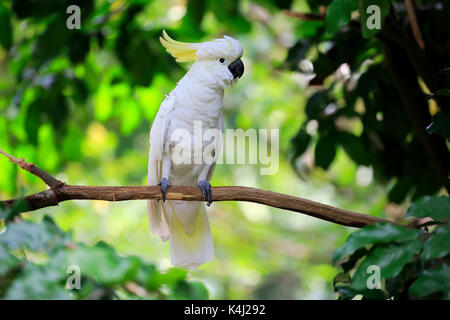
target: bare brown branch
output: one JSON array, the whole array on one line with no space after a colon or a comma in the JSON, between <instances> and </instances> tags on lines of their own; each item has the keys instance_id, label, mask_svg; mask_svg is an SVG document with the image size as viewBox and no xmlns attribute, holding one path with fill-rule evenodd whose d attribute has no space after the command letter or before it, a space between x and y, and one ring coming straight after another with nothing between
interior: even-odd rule
<instances>
[{"instance_id":1,"label":"bare brown branch","mask_svg":"<svg viewBox=\"0 0 450 320\"><path fill-rule=\"evenodd\" d=\"M325 15L321 14L309 13L304 13L287 10L283 10L283 13L288 16L302 20L307 21L324 21L325 19Z\"/></svg>"},{"instance_id":2,"label":"bare brown branch","mask_svg":"<svg viewBox=\"0 0 450 320\"><path fill-rule=\"evenodd\" d=\"M341 209L305 199L269 191L254 188L239 186L212 187L212 199L214 202L223 201L245 201L257 203L273 207L306 214L320 219L347 226L356 227L361 227L378 222L391 222L387 220L367 215ZM138 200L154 199L161 200L160 186L73 186L64 184L59 187L25 197L29 210L35 210L51 206L57 205L61 202L69 200L96 200L115 201ZM168 188L166 200L204 201L199 188L195 186L172 186ZM16 200L10 200L2 201L8 206L12 206Z\"/></svg>"},{"instance_id":3,"label":"bare brown branch","mask_svg":"<svg viewBox=\"0 0 450 320\"><path fill-rule=\"evenodd\" d=\"M38 177L51 188L53 188L63 184L64 183L49 174L32 163L28 163L23 159L18 159L0 149L0 153L9 158L11 162L15 163L23 169L29 172Z\"/></svg>"},{"instance_id":4,"label":"bare brown branch","mask_svg":"<svg viewBox=\"0 0 450 320\"><path fill-rule=\"evenodd\" d=\"M412 31L415 39L417 43L421 50L424 50L425 46L425 44L421 33L416 14L416 12L414 4L412 0L404 0L406 9L411 26Z\"/></svg>"},{"instance_id":5,"label":"bare brown branch","mask_svg":"<svg viewBox=\"0 0 450 320\"><path fill-rule=\"evenodd\" d=\"M324 22L325 20L325 14L305 13L288 10L283 10L283 13L288 16L301 20L306 21L320 21ZM361 24L359 21L355 20L350 20L349 25L351 27L357 29L361 29Z\"/></svg>"},{"instance_id":6,"label":"bare brown branch","mask_svg":"<svg viewBox=\"0 0 450 320\"><path fill-rule=\"evenodd\" d=\"M57 205L61 202L71 200L94 200L115 201L138 200L154 199L161 200L162 196L159 186L71 186L63 183L33 164L27 163L24 159L20 160L0 150L0 152L22 168L39 177L51 187L51 189L24 197L29 211ZM269 191L254 188L238 186L231 186L227 187L212 187L212 201L246 201L306 214L324 220L351 227L361 227L378 222L391 222L387 220L341 209L305 199ZM167 192L166 200L203 201L203 196L199 188L195 186L170 186ZM11 199L0 202L9 207L14 205L19 199Z\"/></svg>"}]
</instances>

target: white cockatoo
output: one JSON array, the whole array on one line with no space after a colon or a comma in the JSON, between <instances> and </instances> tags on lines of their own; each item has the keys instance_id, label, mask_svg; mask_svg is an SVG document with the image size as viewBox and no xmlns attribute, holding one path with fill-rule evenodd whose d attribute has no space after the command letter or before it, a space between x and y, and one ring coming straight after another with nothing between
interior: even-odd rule
<instances>
[{"instance_id":1,"label":"white cockatoo","mask_svg":"<svg viewBox=\"0 0 450 320\"><path fill-rule=\"evenodd\" d=\"M150 145L148 171L148 185L160 185L163 201L148 200L148 210L151 232L159 235L163 241L170 240L171 261L173 265L191 269L212 260L214 256L214 248L206 208L203 202L172 200L165 201L166 190L170 185L199 186L206 202L211 203L211 187L209 182L215 167L215 161L221 149L223 125L222 110L224 89L242 76L244 69L242 59L243 49L239 41L227 36L211 41L200 43L186 43L172 40L164 30L160 42L178 62L195 61L188 71L162 103L152 125L150 133ZM198 155L203 155L208 147L214 161L198 161ZM202 139L205 132L212 129L219 133L211 135L209 142ZM200 143L194 142L200 137Z\"/></svg>"}]
</instances>

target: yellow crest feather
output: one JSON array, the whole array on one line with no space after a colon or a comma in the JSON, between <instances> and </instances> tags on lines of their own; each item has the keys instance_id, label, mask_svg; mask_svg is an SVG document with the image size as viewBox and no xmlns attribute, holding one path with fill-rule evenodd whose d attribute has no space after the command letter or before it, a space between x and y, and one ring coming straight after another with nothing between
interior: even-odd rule
<instances>
[{"instance_id":1,"label":"yellow crest feather","mask_svg":"<svg viewBox=\"0 0 450 320\"><path fill-rule=\"evenodd\" d=\"M196 54L197 48L193 48L195 44L180 42L173 39L163 30L163 35L160 39L161 44L165 47L168 52L175 58L177 62L184 62L193 61L197 59L197 55Z\"/></svg>"}]
</instances>

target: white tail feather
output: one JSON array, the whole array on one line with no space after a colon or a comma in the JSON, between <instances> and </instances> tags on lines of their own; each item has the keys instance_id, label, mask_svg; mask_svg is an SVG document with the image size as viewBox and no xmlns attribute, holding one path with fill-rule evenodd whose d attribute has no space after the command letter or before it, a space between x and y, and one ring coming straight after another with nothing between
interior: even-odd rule
<instances>
[{"instance_id":1,"label":"white tail feather","mask_svg":"<svg viewBox=\"0 0 450 320\"><path fill-rule=\"evenodd\" d=\"M150 227L153 234L158 234L163 241L170 239L171 253L171 262L174 266L178 266L190 269L196 268L202 264L214 259L214 250L212 237L205 205L201 202L192 202L172 200L164 202L155 200L147 200ZM159 165L158 161L149 160L149 164L148 185L156 185L159 179L157 167Z\"/></svg>"},{"instance_id":2,"label":"white tail feather","mask_svg":"<svg viewBox=\"0 0 450 320\"><path fill-rule=\"evenodd\" d=\"M167 201L164 206L168 209L168 216L171 244L171 261L173 265L191 269L196 268L202 264L206 263L214 258L214 252L213 241L211 233L206 209L204 204L197 202L175 201Z\"/></svg>"}]
</instances>

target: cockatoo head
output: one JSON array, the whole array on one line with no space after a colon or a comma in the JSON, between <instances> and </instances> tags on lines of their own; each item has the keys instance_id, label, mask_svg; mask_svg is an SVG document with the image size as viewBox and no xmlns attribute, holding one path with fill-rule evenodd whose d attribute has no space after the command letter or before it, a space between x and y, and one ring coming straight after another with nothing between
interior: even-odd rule
<instances>
[{"instance_id":1,"label":"cockatoo head","mask_svg":"<svg viewBox=\"0 0 450 320\"><path fill-rule=\"evenodd\" d=\"M211 41L200 43L187 43L176 41L169 37L167 33L163 30L163 35L160 39L161 43L174 58L179 62L195 61L188 73L193 78L212 87L223 89L234 82L243 75L244 70L244 66L241 58L243 53L243 49L239 41L227 36Z\"/></svg>"}]
</instances>

